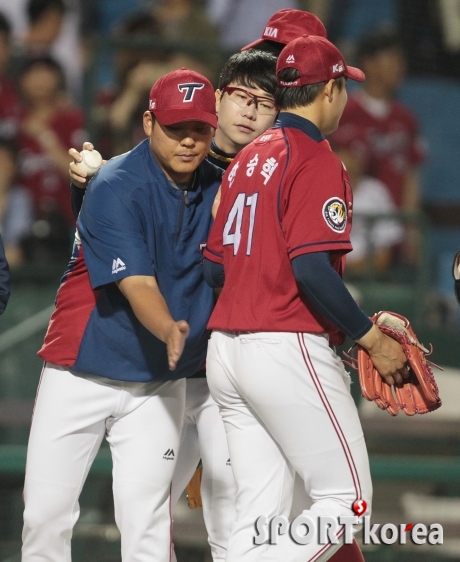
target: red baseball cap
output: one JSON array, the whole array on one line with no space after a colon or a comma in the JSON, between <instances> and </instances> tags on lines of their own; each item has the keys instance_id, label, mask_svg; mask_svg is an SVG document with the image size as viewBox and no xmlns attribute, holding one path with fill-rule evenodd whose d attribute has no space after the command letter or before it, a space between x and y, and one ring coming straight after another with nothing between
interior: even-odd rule
<instances>
[{"instance_id":1,"label":"red baseball cap","mask_svg":"<svg viewBox=\"0 0 460 562\"><path fill-rule=\"evenodd\" d=\"M292 9L284 9L276 12L267 22L261 38L242 48L241 51L247 50L261 44L265 41L272 41L284 45L304 34L327 37L326 28L318 17L311 13L302 10Z\"/></svg>"},{"instance_id":2,"label":"red baseball cap","mask_svg":"<svg viewBox=\"0 0 460 562\"><path fill-rule=\"evenodd\" d=\"M184 68L166 74L156 81L150 91L149 104L149 109L154 115L158 122L164 125L170 125L185 121L202 121L215 128L217 127L216 105L214 89L210 81L202 74Z\"/></svg>"},{"instance_id":3,"label":"red baseball cap","mask_svg":"<svg viewBox=\"0 0 460 562\"><path fill-rule=\"evenodd\" d=\"M281 70L288 68L295 68L300 74L298 79L292 82L283 82L278 77L278 83L285 87L295 87L325 82L343 76L361 82L365 80L365 73L358 68L347 66L343 56L337 48L324 37L304 35L285 45L278 58L276 69L277 77Z\"/></svg>"}]
</instances>

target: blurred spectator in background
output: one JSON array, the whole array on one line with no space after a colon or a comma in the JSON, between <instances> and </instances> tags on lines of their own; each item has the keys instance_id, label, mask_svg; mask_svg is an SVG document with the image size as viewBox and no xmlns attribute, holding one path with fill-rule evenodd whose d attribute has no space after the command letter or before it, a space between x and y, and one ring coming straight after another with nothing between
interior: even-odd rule
<instances>
[{"instance_id":1,"label":"blurred spectator in background","mask_svg":"<svg viewBox=\"0 0 460 562\"><path fill-rule=\"evenodd\" d=\"M383 182L388 188L398 209L415 210L419 209L419 185L417 177L417 166L423 161L425 152L418 131L418 127L415 116L410 109L404 106L394 98L395 92L405 76L405 61L398 36L394 32L385 30L376 32L363 38L358 46L357 62L366 74L366 79L362 87L350 95L338 130L332 137L339 145L345 143L350 146L355 145L361 154L366 158L368 165L367 173Z\"/></svg>"},{"instance_id":2,"label":"blurred spectator in background","mask_svg":"<svg viewBox=\"0 0 460 562\"><path fill-rule=\"evenodd\" d=\"M397 27L399 19L399 7L401 0L381 0L377 1L367 0L329 0L328 20L327 21L328 35L332 42L338 42L341 51L346 59L354 57L356 46L362 36L368 34L370 30L374 30L385 27ZM408 0L410 1L414 4L413 0Z\"/></svg>"},{"instance_id":3,"label":"blurred spectator in background","mask_svg":"<svg viewBox=\"0 0 460 562\"><path fill-rule=\"evenodd\" d=\"M32 199L30 194L27 190L16 183L18 171L18 151L16 145L10 141L0 140L0 230L8 263L13 270L23 264L23 253L21 245L22 240L29 234L33 219Z\"/></svg>"},{"instance_id":4,"label":"blurred spectator in background","mask_svg":"<svg viewBox=\"0 0 460 562\"><path fill-rule=\"evenodd\" d=\"M9 63L11 54L11 27L9 22L4 15L0 12L0 139L9 139L14 140L17 136L19 128L20 110L20 105L17 93L13 84L5 74L5 72Z\"/></svg>"},{"instance_id":5,"label":"blurred spectator in background","mask_svg":"<svg viewBox=\"0 0 460 562\"><path fill-rule=\"evenodd\" d=\"M52 46L60 34L63 25L65 12L65 5L63 0L29 0L26 6L26 10L28 21L28 27L22 39L22 47L25 52L26 56L37 56L48 55Z\"/></svg>"},{"instance_id":6,"label":"blurred spectator in background","mask_svg":"<svg viewBox=\"0 0 460 562\"><path fill-rule=\"evenodd\" d=\"M411 110L403 105L394 98L396 90L405 77L406 65L399 38L392 30L382 30L363 37L357 49L357 62L367 76L363 86L350 96L338 129L334 134L331 140L337 144L350 146L364 157L367 164L366 174L378 179L386 185L398 210L416 213L420 207L420 188L417 173L417 166L423 161L425 153L424 144L419 135L417 121ZM417 238L414 229L409 229L409 239L404 248L403 261L415 263L417 254Z\"/></svg>"},{"instance_id":7,"label":"blurred spectator in background","mask_svg":"<svg viewBox=\"0 0 460 562\"><path fill-rule=\"evenodd\" d=\"M22 61L30 57L49 55L56 59L63 67L66 78L66 84L76 99L80 98L82 86L83 59L80 32L80 17L82 0L0 0L0 11L4 13L11 23L14 43L12 73L17 76L20 71Z\"/></svg>"},{"instance_id":8,"label":"blurred spectator in background","mask_svg":"<svg viewBox=\"0 0 460 562\"><path fill-rule=\"evenodd\" d=\"M115 90L107 90L99 96L99 102L96 112L100 134L98 145L106 158L129 150L145 138L141 118L147 106L151 84L163 75L178 68L185 67L211 77L214 69L216 37L215 30L200 13L193 10L193 2L186 0L168 0L168 2L161 2L156 10L147 12L140 12L130 16L115 30L114 36L121 39L130 39L140 42L154 38L160 38L170 41L209 42L210 52L208 56L201 57L167 46L155 49L148 45L126 46L120 47L116 53L114 63L118 86Z\"/></svg>"},{"instance_id":9,"label":"blurred spectator in background","mask_svg":"<svg viewBox=\"0 0 460 562\"><path fill-rule=\"evenodd\" d=\"M59 64L50 57L30 59L22 71L19 84L24 107L19 138L20 152L20 172L21 182L32 195L36 218L41 219L59 214L71 228L75 223L69 200L68 169L70 159L66 146L80 146L87 135L83 128L84 121L82 112L71 104L65 88L63 72Z\"/></svg>"},{"instance_id":10,"label":"blurred spectator in background","mask_svg":"<svg viewBox=\"0 0 460 562\"><path fill-rule=\"evenodd\" d=\"M3 314L7 304L10 294L10 281L9 266L5 254L1 237L0 238L0 314Z\"/></svg>"},{"instance_id":11,"label":"blurred spectator in background","mask_svg":"<svg viewBox=\"0 0 460 562\"><path fill-rule=\"evenodd\" d=\"M170 40L203 43L208 43L215 46L218 44L218 29L213 23L199 3L195 0L157 0L153 13L160 24L164 37Z\"/></svg>"},{"instance_id":12,"label":"blurred spectator in background","mask_svg":"<svg viewBox=\"0 0 460 562\"><path fill-rule=\"evenodd\" d=\"M372 266L378 272L384 272L391 266L392 250L404 239L404 229L398 221L393 219L383 219L372 222L367 220L380 214L391 214L396 212L396 206L387 187L379 180L366 175L367 164L365 155L361 153L356 145L339 144L333 145L333 149L341 159L348 172L353 193L353 225L351 236L353 251L347 255L347 274L359 274Z\"/></svg>"}]
</instances>

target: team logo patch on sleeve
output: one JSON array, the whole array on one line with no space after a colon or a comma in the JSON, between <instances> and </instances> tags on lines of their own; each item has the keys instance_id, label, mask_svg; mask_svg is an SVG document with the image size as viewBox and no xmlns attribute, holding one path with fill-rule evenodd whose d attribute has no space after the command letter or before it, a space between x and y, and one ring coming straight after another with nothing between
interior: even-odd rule
<instances>
[{"instance_id":1,"label":"team logo patch on sleeve","mask_svg":"<svg viewBox=\"0 0 460 562\"><path fill-rule=\"evenodd\" d=\"M323 215L326 222L330 228L336 232L340 233L344 231L346 226L347 218L347 210L344 201L339 198L334 197L327 200L323 207Z\"/></svg>"}]
</instances>

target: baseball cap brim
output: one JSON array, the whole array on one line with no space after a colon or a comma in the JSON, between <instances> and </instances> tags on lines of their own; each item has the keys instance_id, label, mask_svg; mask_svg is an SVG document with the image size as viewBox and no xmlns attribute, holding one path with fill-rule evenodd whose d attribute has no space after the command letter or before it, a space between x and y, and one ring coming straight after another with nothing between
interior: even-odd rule
<instances>
[{"instance_id":1,"label":"baseball cap brim","mask_svg":"<svg viewBox=\"0 0 460 562\"><path fill-rule=\"evenodd\" d=\"M362 82L365 80L365 75L363 71L355 67L353 67L347 66L347 68L345 74L346 77L351 79L355 81Z\"/></svg>"},{"instance_id":2,"label":"baseball cap brim","mask_svg":"<svg viewBox=\"0 0 460 562\"><path fill-rule=\"evenodd\" d=\"M159 123L163 125L171 125L182 122L189 121L198 121L206 123L212 127L217 129L217 115L209 113L205 111L197 110L192 111L188 110L172 109L168 110L152 111Z\"/></svg>"}]
</instances>

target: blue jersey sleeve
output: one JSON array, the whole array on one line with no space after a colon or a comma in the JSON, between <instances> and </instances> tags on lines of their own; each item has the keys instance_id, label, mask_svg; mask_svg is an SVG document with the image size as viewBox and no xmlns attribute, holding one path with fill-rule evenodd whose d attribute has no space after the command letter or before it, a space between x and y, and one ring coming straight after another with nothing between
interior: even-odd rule
<instances>
[{"instance_id":1,"label":"blue jersey sleeve","mask_svg":"<svg viewBox=\"0 0 460 562\"><path fill-rule=\"evenodd\" d=\"M148 249L142 224L143 218L141 204L131 199L122 200L107 182L100 182L87 190L77 224L78 230L83 247L83 253L93 289L130 276L140 275L155 276L154 260Z\"/></svg>"}]
</instances>

